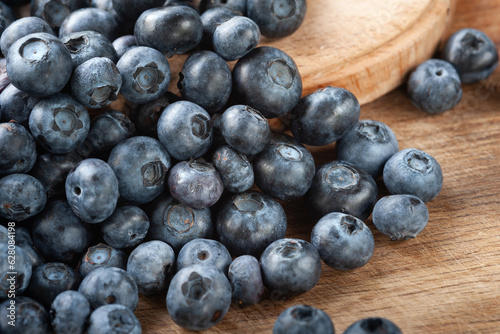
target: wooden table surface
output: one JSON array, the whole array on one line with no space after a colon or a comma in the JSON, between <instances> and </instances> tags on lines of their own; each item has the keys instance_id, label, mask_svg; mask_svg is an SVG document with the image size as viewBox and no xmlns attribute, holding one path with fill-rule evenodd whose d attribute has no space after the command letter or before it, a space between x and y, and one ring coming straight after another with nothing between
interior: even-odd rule
<instances>
[{"instance_id":1,"label":"wooden table surface","mask_svg":"<svg viewBox=\"0 0 500 334\"><path fill-rule=\"evenodd\" d=\"M397 135L401 149L415 147L429 153L439 161L444 173L444 186L439 196L428 204L430 219L428 226L416 239L394 243L377 231L369 218L367 223L374 233L376 247L373 257L365 267L349 272L339 272L323 264L320 281L311 291L290 299L285 299L267 295L258 305L244 308L234 304L222 322L205 333L270 333L276 317L286 308L299 303L308 304L324 310L332 317L337 333L342 333L348 325L361 318L376 316L390 318L406 333L500 333L500 84L500 70L482 83L465 86L462 102L452 110L439 115L428 115L412 106L408 100L403 86L362 108L361 118L381 121L389 125ZM465 27L472 27L484 30L500 47L500 0L459 0L452 26L447 34ZM179 333L188 332L175 325L167 314L164 294L151 298L142 297L136 313L146 333ZM288 236L308 240L314 223L306 212L301 200L284 204L289 220ZM318 164L336 159L333 145L311 149Z\"/></svg>"}]
</instances>

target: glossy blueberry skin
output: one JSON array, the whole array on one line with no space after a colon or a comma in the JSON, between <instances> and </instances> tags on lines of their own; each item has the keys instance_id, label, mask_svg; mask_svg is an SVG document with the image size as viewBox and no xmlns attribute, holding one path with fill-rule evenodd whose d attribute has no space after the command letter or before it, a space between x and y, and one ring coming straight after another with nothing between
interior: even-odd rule
<instances>
[{"instance_id":1,"label":"glossy blueberry skin","mask_svg":"<svg viewBox=\"0 0 500 334\"><path fill-rule=\"evenodd\" d=\"M113 101L117 99L117 95L122 85L122 77L114 62L105 57L95 57L84 62L75 69L70 81L72 96L85 106L89 108L101 108L107 106Z\"/></svg>"},{"instance_id":2,"label":"glossy blueberry skin","mask_svg":"<svg viewBox=\"0 0 500 334\"><path fill-rule=\"evenodd\" d=\"M33 243L31 236L31 232L27 228L23 227L16 227L15 232L16 243L16 247L21 248L24 252L28 258L31 264L33 269L44 263L44 259L40 252L36 249Z\"/></svg>"},{"instance_id":3,"label":"glossy blueberry skin","mask_svg":"<svg viewBox=\"0 0 500 334\"><path fill-rule=\"evenodd\" d=\"M354 126L359 119L360 113L360 106L358 101L352 93L342 88L328 86L328 87L320 89L302 98L291 112L291 130L295 138L302 143L309 145L320 146L329 144L341 138L348 130Z\"/></svg>"},{"instance_id":4,"label":"glossy blueberry skin","mask_svg":"<svg viewBox=\"0 0 500 334\"><path fill-rule=\"evenodd\" d=\"M165 0L143 0L139 1L133 0L112 0L112 6L115 11L122 21L136 21L141 14L145 11L152 8L164 6Z\"/></svg>"},{"instance_id":5,"label":"glossy blueberry skin","mask_svg":"<svg viewBox=\"0 0 500 334\"><path fill-rule=\"evenodd\" d=\"M314 218L318 219L331 212L341 212L352 215L362 220L368 218L372 211L374 205L377 200L378 192L377 186L372 176L363 170L356 167L350 163L345 161L332 161L323 165L317 170L308 193L306 195L306 202L311 213Z\"/></svg>"},{"instance_id":6,"label":"glossy blueberry skin","mask_svg":"<svg viewBox=\"0 0 500 334\"><path fill-rule=\"evenodd\" d=\"M21 125L14 122L9 122L5 123L0 123L0 150L1 154L0 159L0 176L15 173L26 173L30 171L35 164L37 156L36 148L36 144L31 134Z\"/></svg>"},{"instance_id":7,"label":"glossy blueberry skin","mask_svg":"<svg viewBox=\"0 0 500 334\"><path fill-rule=\"evenodd\" d=\"M254 257L250 255L243 255L234 259L228 270L228 276L232 290L232 299L240 305L253 305L259 302L264 292L264 286L259 261Z\"/></svg>"},{"instance_id":8,"label":"glossy blueberry skin","mask_svg":"<svg viewBox=\"0 0 500 334\"><path fill-rule=\"evenodd\" d=\"M387 162L384 167L383 176L384 183L391 194L409 194L418 197L424 202L428 202L435 198L441 191L443 184L443 175L442 170L438 162L430 155L420 150L413 148L407 148L393 155Z\"/></svg>"},{"instance_id":9,"label":"glossy blueberry skin","mask_svg":"<svg viewBox=\"0 0 500 334\"><path fill-rule=\"evenodd\" d=\"M392 195L381 198L375 205L372 215L372 219L375 226L378 230L393 240L409 239L414 238L426 227L429 219L429 212L424 202L415 195Z\"/></svg>"},{"instance_id":10,"label":"glossy blueberry skin","mask_svg":"<svg viewBox=\"0 0 500 334\"><path fill-rule=\"evenodd\" d=\"M226 104L232 91L232 80L231 71L227 63L219 56L215 52L201 50L193 53L187 58L179 75L178 87L183 99L193 102L205 109L208 113L213 114L222 109Z\"/></svg>"},{"instance_id":11,"label":"glossy blueberry skin","mask_svg":"<svg viewBox=\"0 0 500 334\"><path fill-rule=\"evenodd\" d=\"M87 156L97 157L106 159L111 151L115 146L123 141L136 135L136 128L133 122L124 114L114 110L102 113L93 119L85 144L90 152Z\"/></svg>"},{"instance_id":12,"label":"glossy blueberry skin","mask_svg":"<svg viewBox=\"0 0 500 334\"><path fill-rule=\"evenodd\" d=\"M192 158L198 158L207 152L211 145L212 141L212 123L209 114L202 108L192 102L186 101L179 101L170 104L164 109L158 121L157 127L158 137L160 141L172 157L177 160L186 160ZM178 138L184 138L180 142Z\"/></svg>"},{"instance_id":13,"label":"glossy blueberry skin","mask_svg":"<svg viewBox=\"0 0 500 334\"><path fill-rule=\"evenodd\" d=\"M327 313L317 308L308 305L298 304L300 305L295 305L288 308L281 313L276 320L273 327L273 334L335 334L334 326L331 319Z\"/></svg>"},{"instance_id":14,"label":"glossy blueberry skin","mask_svg":"<svg viewBox=\"0 0 500 334\"><path fill-rule=\"evenodd\" d=\"M269 38L280 38L288 36L295 32L299 28L303 21L306 13L307 7L306 0L247 0L247 16L258 24L263 35Z\"/></svg>"},{"instance_id":15,"label":"glossy blueberry skin","mask_svg":"<svg viewBox=\"0 0 500 334\"><path fill-rule=\"evenodd\" d=\"M166 301L168 312L174 322L178 325L186 329L199 331L208 329L215 325L223 319L230 307L231 301L231 287L229 282L225 275L214 266L197 264L181 269L176 273L171 282L167 294Z\"/></svg>"},{"instance_id":16,"label":"glossy blueberry skin","mask_svg":"<svg viewBox=\"0 0 500 334\"><path fill-rule=\"evenodd\" d=\"M42 32L52 34L54 34L52 29L46 21L38 17L31 16L27 17L20 18L13 22L5 29L1 35L0 40L0 48L3 55L7 57L9 48L16 40L29 34Z\"/></svg>"},{"instance_id":17,"label":"glossy blueberry skin","mask_svg":"<svg viewBox=\"0 0 500 334\"><path fill-rule=\"evenodd\" d=\"M66 201L64 200L55 199L48 202L44 210L33 219L32 235L34 244L47 261L71 263L79 259L89 245L91 236L87 226L75 215Z\"/></svg>"},{"instance_id":18,"label":"glossy blueberry skin","mask_svg":"<svg viewBox=\"0 0 500 334\"><path fill-rule=\"evenodd\" d=\"M77 289L81 281L81 276L72 268L64 263L56 262L50 262L37 267L33 272L28 288L26 292L28 296L40 302L44 307L48 309L58 294L64 291Z\"/></svg>"},{"instance_id":19,"label":"glossy blueberry skin","mask_svg":"<svg viewBox=\"0 0 500 334\"><path fill-rule=\"evenodd\" d=\"M213 48L215 52L227 61L238 60L247 54L257 46L260 40L261 35L258 25L253 21L247 17L243 16L236 16L218 25L213 34Z\"/></svg>"},{"instance_id":20,"label":"glossy blueberry skin","mask_svg":"<svg viewBox=\"0 0 500 334\"><path fill-rule=\"evenodd\" d=\"M241 13L240 15L246 15L247 1L245 0L201 0L199 6L200 12L204 13L211 9L216 8L222 8Z\"/></svg>"},{"instance_id":21,"label":"glossy blueberry skin","mask_svg":"<svg viewBox=\"0 0 500 334\"><path fill-rule=\"evenodd\" d=\"M153 8L145 11L140 15L135 24L134 34L137 44L154 48L165 54L168 58L176 54L183 54L195 48L201 42L203 31L203 25L197 11L192 8L185 6L169 6L165 7Z\"/></svg>"},{"instance_id":22,"label":"glossy blueberry skin","mask_svg":"<svg viewBox=\"0 0 500 334\"><path fill-rule=\"evenodd\" d=\"M349 326L344 332L344 334L402 334L402 331L391 321L387 319L383 318L374 317L372 318L365 318L358 321Z\"/></svg>"},{"instance_id":23,"label":"glossy blueberry skin","mask_svg":"<svg viewBox=\"0 0 500 334\"><path fill-rule=\"evenodd\" d=\"M87 31L79 31L71 33L61 38L61 40L69 50L72 58L73 68L75 68L91 58L98 57L105 57L116 63L118 59L118 56L116 51L109 39L104 35L95 31L85 30Z\"/></svg>"},{"instance_id":24,"label":"glossy blueberry skin","mask_svg":"<svg viewBox=\"0 0 500 334\"><path fill-rule=\"evenodd\" d=\"M205 49L209 50L213 49L212 41L214 32L218 25L223 23L231 18L236 16L241 15L241 13L225 7L217 6L218 7L213 7L202 12L200 16L203 26L203 35L202 40L200 45Z\"/></svg>"},{"instance_id":25,"label":"glossy blueberry skin","mask_svg":"<svg viewBox=\"0 0 500 334\"><path fill-rule=\"evenodd\" d=\"M90 127L90 117L86 108L81 104L69 95L60 93L43 99L34 106L29 118L29 124L30 130L35 140L49 152L57 154L66 154L76 149L84 141L88 134Z\"/></svg>"},{"instance_id":26,"label":"glossy blueberry skin","mask_svg":"<svg viewBox=\"0 0 500 334\"><path fill-rule=\"evenodd\" d=\"M396 136L392 130L384 123L372 120L361 120L355 126L345 133L345 135L337 141L335 146L337 154L337 159L350 162L355 166L364 170L370 174L375 179L382 175L383 169L386 162L390 157L399 151L399 145Z\"/></svg>"},{"instance_id":27,"label":"glossy blueberry skin","mask_svg":"<svg viewBox=\"0 0 500 334\"><path fill-rule=\"evenodd\" d=\"M78 289L88 300L93 310L101 306L109 304L121 304L133 311L137 307L139 298L137 284L129 273L122 269L114 267L102 267L91 271L82 281Z\"/></svg>"},{"instance_id":28,"label":"glossy blueberry skin","mask_svg":"<svg viewBox=\"0 0 500 334\"><path fill-rule=\"evenodd\" d=\"M122 76L123 83L120 92L129 100L135 103L142 104L152 102L167 92L170 81L170 64L162 53L150 47L139 46L126 51L116 65Z\"/></svg>"},{"instance_id":29,"label":"glossy blueberry skin","mask_svg":"<svg viewBox=\"0 0 500 334\"><path fill-rule=\"evenodd\" d=\"M32 0L30 8L31 16L39 17L47 22L52 28L56 29L60 27L66 18L70 13L74 11L88 6L88 0L60 0L56 1L46 0Z\"/></svg>"},{"instance_id":30,"label":"glossy blueberry skin","mask_svg":"<svg viewBox=\"0 0 500 334\"><path fill-rule=\"evenodd\" d=\"M67 290L68 291L61 292L54 300L51 305L49 314L50 314L52 328L55 334L63 334L67 333L84 334L86 327L87 321L91 311L89 302L84 295L77 291Z\"/></svg>"},{"instance_id":31,"label":"glossy blueberry skin","mask_svg":"<svg viewBox=\"0 0 500 334\"><path fill-rule=\"evenodd\" d=\"M97 223L101 222L110 216L113 212L116 206L119 195L119 182L112 168L102 160L91 158L83 160L68 174L65 185L66 193L66 197L74 213L82 220L89 223Z\"/></svg>"},{"instance_id":32,"label":"glossy blueberry skin","mask_svg":"<svg viewBox=\"0 0 500 334\"><path fill-rule=\"evenodd\" d=\"M32 96L20 90L10 83L0 94L1 121L8 122L14 120L28 129L28 122L30 114L35 105L40 101L40 98Z\"/></svg>"},{"instance_id":33,"label":"glossy blueberry skin","mask_svg":"<svg viewBox=\"0 0 500 334\"><path fill-rule=\"evenodd\" d=\"M271 143L260 153L253 159L253 164L255 176L255 184L265 193L277 199L286 200L291 200L296 199L306 194L312 183L315 173L315 166L312 154L303 146L284 143Z\"/></svg>"},{"instance_id":34,"label":"glossy blueberry skin","mask_svg":"<svg viewBox=\"0 0 500 334\"><path fill-rule=\"evenodd\" d=\"M321 260L317 250L313 245L306 241L300 239L284 238L276 241L271 244L265 249L260 258L260 263L265 286L273 293L277 293L280 295L293 295L303 293L312 289L318 283L321 272Z\"/></svg>"},{"instance_id":35,"label":"glossy blueberry skin","mask_svg":"<svg viewBox=\"0 0 500 334\"><path fill-rule=\"evenodd\" d=\"M86 31L91 30L102 34L107 37L109 41L115 40L119 35L120 28L112 13L98 8L87 7L89 8L85 8L79 9L70 13L63 22L59 30L59 37L61 39L70 34L79 31Z\"/></svg>"},{"instance_id":36,"label":"glossy blueberry skin","mask_svg":"<svg viewBox=\"0 0 500 334\"><path fill-rule=\"evenodd\" d=\"M248 155L253 155L262 152L271 140L272 133L268 121L258 110L246 105L234 105L224 111L220 119L220 130L227 143L233 148L241 153Z\"/></svg>"},{"instance_id":37,"label":"glossy blueberry skin","mask_svg":"<svg viewBox=\"0 0 500 334\"><path fill-rule=\"evenodd\" d=\"M228 145L225 145L218 148L213 155L212 162L221 177L225 190L234 193L240 193L249 190L252 186L254 182L254 176L253 167L246 156L236 151Z\"/></svg>"},{"instance_id":38,"label":"glossy blueberry skin","mask_svg":"<svg viewBox=\"0 0 500 334\"><path fill-rule=\"evenodd\" d=\"M149 211L149 215L151 218L151 225L148 234L148 238L154 240L160 240L169 244L177 252L187 243L192 240L199 238L208 238L212 236L213 230L213 226L210 209L208 208L200 209L196 209L180 203L170 196L159 196L152 204Z\"/></svg>"},{"instance_id":39,"label":"glossy blueberry skin","mask_svg":"<svg viewBox=\"0 0 500 334\"><path fill-rule=\"evenodd\" d=\"M175 272L175 253L171 246L164 242L157 240L153 240L141 244L132 251L128 259L126 266L127 272L133 277L137 284L139 293L150 296L161 293L167 290L169 277Z\"/></svg>"},{"instance_id":40,"label":"glossy blueberry skin","mask_svg":"<svg viewBox=\"0 0 500 334\"><path fill-rule=\"evenodd\" d=\"M246 254L258 256L274 241L284 238L287 230L287 219L285 211L279 203L271 197L261 193L252 191L249 191L244 193L233 195L224 202L218 213L216 225L217 231L221 241L230 251L234 255L241 255Z\"/></svg>"},{"instance_id":41,"label":"glossy blueberry skin","mask_svg":"<svg viewBox=\"0 0 500 334\"><path fill-rule=\"evenodd\" d=\"M180 202L184 204L197 209L208 208L217 202L223 193L224 186L220 176L214 166L210 163L193 160L194 161L182 161L176 164L172 168L168 177L168 188L172 196Z\"/></svg>"},{"instance_id":42,"label":"glossy blueberry skin","mask_svg":"<svg viewBox=\"0 0 500 334\"><path fill-rule=\"evenodd\" d=\"M16 319L15 326L8 324L10 314L12 309L8 309L12 306L10 298L0 304L0 332L14 334L45 334L51 332L50 320L49 315L45 308L38 302L31 298L24 296L17 296L14 300L14 304Z\"/></svg>"},{"instance_id":43,"label":"glossy blueberry skin","mask_svg":"<svg viewBox=\"0 0 500 334\"><path fill-rule=\"evenodd\" d=\"M119 60L119 58L126 52L130 49L138 46L134 35L124 35L119 37L112 42L112 44L116 51Z\"/></svg>"},{"instance_id":44,"label":"glossy blueberry skin","mask_svg":"<svg viewBox=\"0 0 500 334\"><path fill-rule=\"evenodd\" d=\"M127 205L115 209L115 210L111 216L101 223L103 240L109 245L118 249L134 247L144 240L148 232L150 226L149 219L145 212L137 206Z\"/></svg>"},{"instance_id":45,"label":"glossy blueberry skin","mask_svg":"<svg viewBox=\"0 0 500 334\"><path fill-rule=\"evenodd\" d=\"M239 99L240 103L248 105L258 110L267 118L273 118L283 116L292 110L299 101L302 91L302 81L295 62L285 52L273 47L264 46L255 48L245 56L238 60L233 69L233 89Z\"/></svg>"},{"instance_id":46,"label":"glossy blueberry skin","mask_svg":"<svg viewBox=\"0 0 500 334\"><path fill-rule=\"evenodd\" d=\"M123 141L113 148L108 159L108 164L113 170L118 180L120 196L124 199L138 203L146 203L151 201L164 191L166 184L167 173L171 166L171 159L169 155L158 140L144 136L136 136Z\"/></svg>"},{"instance_id":47,"label":"glossy blueberry skin","mask_svg":"<svg viewBox=\"0 0 500 334\"><path fill-rule=\"evenodd\" d=\"M11 45L7 58L7 72L11 83L19 89L31 95L39 97L46 97L60 92L67 85L72 73L72 64L70 52L59 39L51 34L45 33L33 33L20 38Z\"/></svg>"},{"instance_id":48,"label":"glossy blueberry skin","mask_svg":"<svg viewBox=\"0 0 500 334\"><path fill-rule=\"evenodd\" d=\"M227 275L229 267L232 261L231 255L225 246L221 243L215 240L197 238L199 239L194 239L185 244L181 249L177 257L177 270L179 271L183 268L197 264L207 266L214 266L223 273Z\"/></svg>"},{"instance_id":49,"label":"glossy blueberry skin","mask_svg":"<svg viewBox=\"0 0 500 334\"><path fill-rule=\"evenodd\" d=\"M14 284L15 288L15 294L20 295L24 293L28 287L33 272L32 265L28 257L22 248L13 246L12 241L16 239L9 238L10 243L0 243L0 267L0 300L7 299L11 293L11 285ZM15 270L16 274L12 274L13 271L10 267L13 261L11 260L15 260ZM15 281L10 279L15 276ZM13 249L15 252L14 256L12 253Z\"/></svg>"},{"instance_id":50,"label":"glossy blueberry skin","mask_svg":"<svg viewBox=\"0 0 500 334\"><path fill-rule=\"evenodd\" d=\"M5 176L0 179L0 216L8 219L9 220L18 222L24 220L37 214L45 207L47 200L47 196L44 188L40 181L30 175L19 173L15 173Z\"/></svg>"},{"instance_id":51,"label":"glossy blueberry skin","mask_svg":"<svg viewBox=\"0 0 500 334\"><path fill-rule=\"evenodd\" d=\"M78 271L82 277L86 276L92 271L98 268L105 267L115 267L125 269L127 261L127 255L122 251L114 248L110 246L103 243L99 243L97 245L89 247L86 252L83 256L80 262L78 267Z\"/></svg>"},{"instance_id":52,"label":"glossy blueberry skin","mask_svg":"<svg viewBox=\"0 0 500 334\"><path fill-rule=\"evenodd\" d=\"M157 131L157 127L158 121L164 109L169 105L180 100L179 96L178 96L168 91L165 94L154 101L141 105L133 111L131 117L136 126L137 130L139 134L155 138L158 138Z\"/></svg>"},{"instance_id":53,"label":"glossy blueberry skin","mask_svg":"<svg viewBox=\"0 0 500 334\"><path fill-rule=\"evenodd\" d=\"M133 312L129 308L119 304L112 304L110 305L104 305L96 309L91 313L88 327L87 334L119 334L123 333L132 334L142 334L142 328L139 321Z\"/></svg>"},{"instance_id":54,"label":"glossy blueberry skin","mask_svg":"<svg viewBox=\"0 0 500 334\"><path fill-rule=\"evenodd\" d=\"M498 64L498 52L495 43L483 32L476 29L466 28L456 32L448 39L442 52L442 58L452 64L456 69L459 74L462 83L472 83L483 80L490 76L495 70Z\"/></svg>"},{"instance_id":55,"label":"glossy blueberry skin","mask_svg":"<svg viewBox=\"0 0 500 334\"><path fill-rule=\"evenodd\" d=\"M368 227L359 219L351 215L338 212L333 212L324 216L317 222L312 231L311 236L311 242L318 252L322 260L328 265L335 269L344 271L356 269L365 265L372 257L375 245L372 233Z\"/></svg>"},{"instance_id":56,"label":"glossy blueberry skin","mask_svg":"<svg viewBox=\"0 0 500 334\"><path fill-rule=\"evenodd\" d=\"M407 90L410 100L416 107L425 111L431 114L436 114L444 112L453 108L460 102L462 95L461 80L455 68L449 63L445 61L436 59L430 59L418 66L411 74L408 83Z\"/></svg>"}]
</instances>

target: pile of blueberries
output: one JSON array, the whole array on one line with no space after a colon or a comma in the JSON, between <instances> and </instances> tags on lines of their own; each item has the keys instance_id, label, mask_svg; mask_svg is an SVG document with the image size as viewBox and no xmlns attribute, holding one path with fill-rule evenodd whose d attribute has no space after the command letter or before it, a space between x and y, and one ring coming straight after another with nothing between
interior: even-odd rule
<instances>
[{"instance_id":1,"label":"pile of blueberries","mask_svg":"<svg viewBox=\"0 0 500 334\"><path fill-rule=\"evenodd\" d=\"M16 18L11 6L27 5L30 1L0 1L0 48L4 57L0 62L0 329L1 333L141 333L141 326L134 313L141 295L166 294L166 308L175 323L190 330L205 330L221 322L233 301L241 305L255 305L266 292L289 297L311 290L319 280L322 262L338 270L353 270L368 263L376 246L372 233L364 222L370 215L376 228L393 240L414 238L425 228L430 217L425 203L435 198L442 188L443 176L438 162L429 154L414 148L400 150L395 134L386 124L373 120L360 120L360 106L355 96L344 88L326 87L302 98L302 81L295 62L283 51L272 47L258 47L261 35L271 39L287 37L299 28L306 14L306 0L141 0L31 0L31 17ZM444 56L454 65L434 60L417 68L408 84L411 100L423 109L436 114L456 105L460 79L465 82L484 78L494 70L498 57L490 40L480 32L469 30L452 36ZM308 305L296 305L283 312L276 321L274 333L334 333L333 323L326 313ZM287 216L280 202L303 198L316 222L309 241L287 237ZM366 318L352 325L345 333L401 333L388 319ZM335 142L338 160L317 166L307 146L327 145ZM172 77L168 57L189 53L179 75L179 96L167 91ZM291 135L272 131L267 119L281 117L289 118ZM130 113L112 109L112 103L120 97L133 107ZM375 179L381 179L391 195L380 198ZM236 61L231 71L227 61Z\"/></svg>"}]
</instances>

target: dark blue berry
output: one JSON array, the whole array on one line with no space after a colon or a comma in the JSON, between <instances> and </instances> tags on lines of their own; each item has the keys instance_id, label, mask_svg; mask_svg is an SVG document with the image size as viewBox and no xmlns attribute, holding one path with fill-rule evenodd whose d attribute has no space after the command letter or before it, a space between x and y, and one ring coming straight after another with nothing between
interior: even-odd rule
<instances>
[{"instance_id":1,"label":"dark blue berry","mask_svg":"<svg viewBox=\"0 0 500 334\"><path fill-rule=\"evenodd\" d=\"M225 274L227 274L229 266L232 261L231 255L225 246L221 243L215 240L209 239L194 239L185 244L180 251L177 258L177 269L180 270L183 268L197 264L201 264L205 266L213 266Z\"/></svg>"},{"instance_id":2,"label":"dark blue berry","mask_svg":"<svg viewBox=\"0 0 500 334\"><path fill-rule=\"evenodd\" d=\"M292 306L283 311L277 318L273 327L273 334L335 334L334 326L331 319L327 313L317 308L307 305L300 304Z\"/></svg>"},{"instance_id":3,"label":"dark blue berry","mask_svg":"<svg viewBox=\"0 0 500 334\"><path fill-rule=\"evenodd\" d=\"M225 145L218 148L213 155L212 162L220 175L224 186L224 189L230 192L239 193L246 191L251 188L254 182L254 173L252 165L246 156L236 151L228 145Z\"/></svg>"},{"instance_id":4,"label":"dark blue berry","mask_svg":"<svg viewBox=\"0 0 500 334\"><path fill-rule=\"evenodd\" d=\"M250 255L243 255L234 259L229 268L228 273L228 277L230 281L232 290L232 297L239 305L252 305L258 303L264 292L264 286L259 261L254 257Z\"/></svg>"},{"instance_id":5,"label":"dark blue berry","mask_svg":"<svg viewBox=\"0 0 500 334\"><path fill-rule=\"evenodd\" d=\"M8 85L0 94L1 121L8 122L13 120L27 128L30 114L35 105L40 101L40 98L33 96L22 91L11 84Z\"/></svg>"},{"instance_id":6,"label":"dark blue berry","mask_svg":"<svg viewBox=\"0 0 500 334\"><path fill-rule=\"evenodd\" d=\"M12 293L11 287L14 286L15 290L15 294L20 295L24 293L27 289L33 273L32 264L22 248L14 246L15 239L9 238L6 243L0 243L0 300L7 299ZM11 266L10 268L13 259L15 262L15 273L14 275ZM0 323L2 323L6 320L2 319Z\"/></svg>"},{"instance_id":7,"label":"dark blue berry","mask_svg":"<svg viewBox=\"0 0 500 334\"><path fill-rule=\"evenodd\" d=\"M215 52L224 59L228 61L238 60L247 54L257 46L260 40L261 35L258 25L252 20L244 16L236 16L217 26L214 32L212 44Z\"/></svg>"},{"instance_id":8,"label":"dark blue berry","mask_svg":"<svg viewBox=\"0 0 500 334\"><path fill-rule=\"evenodd\" d=\"M307 7L306 0L247 0L247 16L253 20L258 24L263 35L270 38L280 38L291 35L293 33L299 28L303 21L306 13Z\"/></svg>"},{"instance_id":9,"label":"dark blue berry","mask_svg":"<svg viewBox=\"0 0 500 334\"><path fill-rule=\"evenodd\" d=\"M115 210L111 216L101 223L102 231L102 235L107 244L118 249L134 247L143 241L147 234L150 226L149 219L145 212L140 207L128 205L117 208Z\"/></svg>"},{"instance_id":10,"label":"dark blue berry","mask_svg":"<svg viewBox=\"0 0 500 334\"><path fill-rule=\"evenodd\" d=\"M113 304L111 305L104 305L99 307L92 312L90 316L88 329L87 330L87 334L119 334L123 333L132 334L142 334L142 328L139 321L131 309L125 306L118 304Z\"/></svg>"},{"instance_id":11,"label":"dark blue berry","mask_svg":"<svg viewBox=\"0 0 500 334\"><path fill-rule=\"evenodd\" d=\"M0 159L0 175L6 175L14 173L26 173L30 171L35 164L37 156L36 148L36 144L31 134L27 131L25 127L14 122L10 122L6 123L0 123L0 152L2 152Z\"/></svg>"},{"instance_id":12,"label":"dark blue berry","mask_svg":"<svg viewBox=\"0 0 500 334\"><path fill-rule=\"evenodd\" d=\"M402 334L402 331L394 323L387 319L376 317L371 318L365 318L358 321L349 326L344 332L344 334Z\"/></svg>"},{"instance_id":13,"label":"dark blue berry","mask_svg":"<svg viewBox=\"0 0 500 334\"><path fill-rule=\"evenodd\" d=\"M52 28L56 29L60 27L66 18L70 13L74 11L88 6L88 0L60 0L56 1L48 0L32 0L30 8L31 16L39 17L46 21Z\"/></svg>"},{"instance_id":14,"label":"dark blue berry","mask_svg":"<svg viewBox=\"0 0 500 334\"><path fill-rule=\"evenodd\" d=\"M16 298L3 301L0 305L0 333L19 334L45 334L51 332L50 318L48 313L44 307L37 301L31 298L24 296L17 296ZM16 319L15 326L9 325L10 316L14 312Z\"/></svg>"},{"instance_id":15,"label":"dark blue berry","mask_svg":"<svg viewBox=\"0 0 500 334\"><path fill-rule=\"evenodd\" d=\"M241 13L225 7L217 6L206 10L207 11L202 11L201 18L203 26L203 35L201 43L201 46L207 49L213 49L212 43L213 39L213 35L218 25L226 21L235 16L241 15Z\"/></svg>"},{"instance_id":16,"label":"dark blue berry","mask_svg":"<svg viewBox=\"0 0 500 334\"><path fill-rule=\"evenodd\" d=\"M131 117L136 127L139 134L155 138L158 138L157 131L157 127L158 121L164 109L169 105L180 100L178 96L168 91L164 95L152 102L141 105L133 111Z\"/></svg>"},{"instance_id":17,"label":"dark blue berry","mask_svg":"<svg viewBox=\"0 0 500 334\"><path fill-rule=\"evenodd\" d=\"M55 334L64 334L68 333L81 334L85 333L87 322L91 311L89 302L84 295L77 291L69 290L60 293L54 300L49 311L52 328Z\"/></svg>"},{"instance_id":18,"label":"dark blue berry","mask_svg":"<svg viewBox=\"0 0 500 334\"><path fill-rule=\"evenodd\" d=\"M52 34L54 34L53 30L46 21L38 17L32 16L20 18L13 22L7 27L5 29L1 35L0 40L0 48L3 55L7 57L10 46L16 41L20 38L25 36L29 34L42 32Z\"/></svg>"},{"instance_id":19,"label":"dark blue berry","mask_svg":"<svg viewBox=\"0 0 500 334\"><path fill-rule=\"evenodd\" d=\"M63 37L61 40L69 50L73 61L73 68L75 68L91 58L98 57L105 57L116 63L118 59L117 53L110 40L104 35L95 31L85 30L87 31L79 31L71 33Z\"/></svg>"},{"instance_id":20,"label":"dark blue berry","mask_svg":"<svg viewBox=\"0 0 500 334\"><path fill-rule=\"evenodd\" d=\"M112 42L112 44L116 51L118 58L118 59L130 49L138 46L134 35L124 35L120 37L119 37ZM110 1L112 0L107 0ZM93 3L95 2L94 0Z\"/></svg>"},{"instance_id":21,"label":"dark blue berry","mask_svg":"<svg viewBox=\"0 0 500 334\"><path fill-rule=\"evenodd\" d=\"M39 180L30 175L18 173L14 173L6 176L0 179L0 216L1 216L10 220L21 221L38 214L45 206L47 201L47 197L45 189Z\"/></svg>"},{"instance_id":22,"label":"dark blue berry","mask_svg":"<svg viewBox=\"0 0 500 334\"><path fill-rule=\"evenodd\" d=\"M136 21L141 14L145 11L149 9L157 7L161 7L165 2L165 0L143 0L139 1L135 0L112 0L112 7L122 21Z\"/></svg>"},{"instance_id":23,"label":"dark blue berry","mask_svg":"<svg viewBox=\"0 0 500 334\"><path fill-rule=\"evenodd\" d=\"M79 9L70 13L62 23L59 30L59 38L63 38L68 35L74 32L92 30L100 33L106 36L111 41L115 40L119 35L120 28L112 13L109 12L102 9L89 7L80 9Z\"/></svg>"}]
</instances>

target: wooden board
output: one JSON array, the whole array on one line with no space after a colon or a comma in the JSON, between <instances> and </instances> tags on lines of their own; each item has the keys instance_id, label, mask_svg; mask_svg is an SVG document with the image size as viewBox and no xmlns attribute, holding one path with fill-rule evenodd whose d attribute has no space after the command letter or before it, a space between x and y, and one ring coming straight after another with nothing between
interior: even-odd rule
<instances>
[{"instance_id":1,"label":"wooden board","mask_svg":"<svg viewBox=\"0 0 500 334\"><path fill-rule=\"evenodd\" d=\"M388 124L396 133L401 148L416 147L433 155L440 163L444 172L444 186L440 195L428 204L430 219L428 227L415 239L402 242L392 242L376 231L370 219L366 222L374 233L376 247L373 259L364 267L351 272L338 272L324 265L320 282L313 290L291 299L284 299L269 295L257 305L245 308L233 304L223 321L205 333L270 333L276 317L289 306L305 303L325 310L333 320L337 333L341 333L353 322L363 317L374 316L387 317L399 325L405 334L420 333L500 333L500 319L500 72L482 83L464 86L464 95L460 104L453 110L440 115L428 115L416 109L409 102L402 87L362 107L361 118L371 118ZM500 46L500 0L458 0L452 27L445 32L446 36L457 29L469 26L484 30ZM165 294L150 298L142 297L136 313L142 324L144 333L189 333L173 323L166 312ZM306 92L324 84L333 84L330 76L337 73L326 60L304 61L310 49L305 47L307 40L301 45L288 44L291 55L298 55L298 63L304 78ZM284 204L289 220L288 236L309 240L313 222L309 217L301 200ZM311 149L318 164L335 159L334 145ZM310 0L310 12L321 11L322 5L345 2L354 5L358 1ZM401 57L397 52L380 52L372 57ZM434 8L448 7L439 1L420 1ZM359 78L358 83L363 88L365 79ZM409 3L420 6L416 1L399 1ZM436 26L436 31L443 28L444 24ZM417 43L413 50L421 50ZM321 72L326 69L328 76ZM308 17L309 23L315 19ZM421 19L427 19L427 13Z\"/></svg>"}]
</instances>

